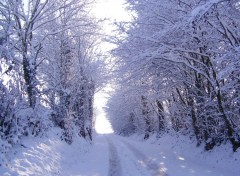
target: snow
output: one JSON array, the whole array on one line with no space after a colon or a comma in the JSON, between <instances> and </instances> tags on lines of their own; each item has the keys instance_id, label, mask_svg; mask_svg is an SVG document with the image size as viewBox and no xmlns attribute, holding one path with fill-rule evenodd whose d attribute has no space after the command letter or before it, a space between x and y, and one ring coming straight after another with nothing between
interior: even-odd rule
<instances>
[{"instance_id":1,"label":"snow","mask_svg":"<svg viewBox=\"0 0 240 176\"><path fill-rule=\"evenodd\" d=\"M210 0L204 4L197 7L192 11L190 15L190 19L189 22L193 22L194 20L199 19L215 4L219 3L220 0Z\"/></svg>"},{"instance_id":2,"label":"snow","mask_svg":"<svg viewBox=\"0 0 240 176\"><path fill-rule=\"evenodd\" d=\"M196 148L196 145L190 140L184 137L173 135L168 135L168 134L157 140L154 136L146 142L145 141L143 146L142 142L136 142L130 141L136 146L138 146L138 149L145 152L145 156L146 155L157 163L160 163L168 175L186 176L190 175L199 176L235 176L239 175L240 171L239 164L240 166L240 150L234 154L231 150L231 145L220 146L212 151L208 152L204 151L202 147Z\"/></svg>"},{"instance_id":3,"label":"snow","mask_svg":"<svg viewBox=\"0 0 240 176\"><path fill-rule=\"evenodd\" d=\"M95 168L91 168L91 165L97 165L100 163L106 165L107 161L104 162L104 158L106 157L107 150L103 147L98 145L98 141L95 141L94 146L85 140L76 136L75 137L74 141L70 146L63 141L61 141L59 136L62 132L59 130L54 128L49 136L33 138L27 138L23 140L22 145L16 147L9 157L10 161L8 165L4 167L0 168L0 175L6 176L10 175L12 176L23 175L28 176L32 175L36 176L51 175L57 175L61 176L68 175L68 176L75 175L99 175L97 174L105 175L105 171L100 167ZM99 152L100 149L103 152ZM100 137L98 139L102 140Z\"/></svg>"},{"instance_id":4,"label":"snow","mask_svg":"<svg viewBox=\"0 0 240 176\"><path fill-rule=\"evenodd\" d=\"M0 168L0 176L13 176L17 175L28 176L32 175L36 176L40 175L53 176L104 176L108 175L117 176L148 176L152 175L167 176L235 176L239 175L240 155L240 151L233 153L229 149L230 145L221 146L210 152L205 152L202 147L196 148L194 143L183 137L178 137L175 135L166 135L159 139L154 136L146 141L142 140L142 136L135 135L130 137L123 137L112 134L100 134L96 135L92 144L76 136L73 144L69 145L59 139L60 130L54 128L51 133L47 136L35 138L28 138L24 139L21 146L16 146L9 158L10 161L8 165Z\"/></svg>"},{"instance_id":5,"label":"snow","mask_svg":"<svg viewBox=\"0 0 240 176\"><path fill-rule=\"evenodd\" d=\"M113 89L109 86L106 86L104 89L98 92L94 95L94 108L96 116L95 129L98 134L102 134L113 133L113 130L111 125L108 119L107 118L107 114L104 109L105 109L107 101L109 97L108 93L106 93L112 90Z\"/></svg>"}]
</instances>

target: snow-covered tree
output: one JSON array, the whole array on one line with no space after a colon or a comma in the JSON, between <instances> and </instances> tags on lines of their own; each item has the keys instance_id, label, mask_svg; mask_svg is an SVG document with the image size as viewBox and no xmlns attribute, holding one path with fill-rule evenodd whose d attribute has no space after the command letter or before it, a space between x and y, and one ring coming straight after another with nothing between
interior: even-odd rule
<instances>
[{"instance_id":1,"label":"snow-covered tree","mask_svg":"<svg viewBox=\"0 0 240 176\"><path fill-rule=\"evenodd\" d=\"M227 141L231 142L234 151L240 147L239 124L239 111L239 97L237 94L239 87L239 71L238 73L239 61L234 57L237 55L239 46L239 10L236 3L232 1L222 1L218 0L204 1L177 1L179 0L168 1L146 0L136 1L128 0L129 8L134 11L135 18L132 22L123 22L118 24L121 38L113 38L112 41L119 46L112 52L118 59L118 77L123 80L118 83L121 84L125 81L135 86L135 92L139 92L136 96L140 97L144 96L150 105L157 105L158 109L155 113L162 116L158 119L159 127L164 125L163 129L167 129L170 123L174 130L186 135L195 136L198 144L204 143L206 149L210 149L217 145ZM146 129L149 123L146 120ZM133 91L128 93L133 94Z\"/></svg>"},{"instance_id":2,"label":"snow-covered tree","mask_svg":"<svg viewBox=\"0 0 240 176\"><path fill-rule=\"evenodd\" d=\"M46 131L49 126L56 125L63 129L63 133L62 137L69 145L73 140L73 135L78 134L82 137L87 139L92 140L93 103L93 97L96 90L105 82L101 80L102 73L98 73L104 66L98 46L99 44L99 28L98 21L93 18L90 13L92 2L91 0L59 0L53 1L43 0L11 0L7 1L3 0L0 3L0 94L0 130L1 150L3 154L21 139L21 136L31 135L36 136Z\"/></svg>"}]
</instances>

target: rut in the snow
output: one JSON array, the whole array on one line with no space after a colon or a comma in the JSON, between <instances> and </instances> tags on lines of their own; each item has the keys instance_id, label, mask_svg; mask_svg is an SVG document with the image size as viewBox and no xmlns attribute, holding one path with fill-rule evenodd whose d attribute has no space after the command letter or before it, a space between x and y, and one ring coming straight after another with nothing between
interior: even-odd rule
<instances>
[{"instance_id":1,"label":"rut in the snow","mask_svg":"<svg viewBox=\"0 0 240 176\"><path fill-rule=\"evenodd\" d=\"M132 152L136 157L144 163L144 165L146 165L148 170L150 171L153 176L168 176L161 166L160 166L156 163L152 161L152 159L146 156L140 151L137 148L125 141L122 142L132 151Z\"/></svg>"},{"instance_id":2,"label":"rut in the snow","mask_svg":"<svg viewBox=\"0 0 240 176\"><path fill-rule=\"evenodd\" d=\"M107 139L109 146L109 171L108 176L121 176L122 174L122 172L120 160L118 156L117 150L113 143L110 139Z\"/></svg>"}]
</instances>

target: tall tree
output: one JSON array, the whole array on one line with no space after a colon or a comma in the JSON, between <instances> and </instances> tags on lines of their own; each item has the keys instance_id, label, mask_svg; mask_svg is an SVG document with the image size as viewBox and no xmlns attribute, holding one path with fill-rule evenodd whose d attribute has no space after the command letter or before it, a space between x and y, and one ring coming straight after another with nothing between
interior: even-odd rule
<instances>
[{"instance_id":1,"label":"tall tree","mask_svg":"<svg viewBox=\"0 0 240 176\"><path fill-rule=\"evenodd\" d=\"M231 143L235 152L240 146L240 140L237 127L239 123L237 110L239 99L235 92L238 90L239 84L235 78L239 77L237 69L239 62L234 59L239 47L239 24L237 19L239 16L239 10L236 3L229 1L220 1L216 0L203 2L204 1L180 1L176 0L170 1L160 0L162 1L152 0L134 1L128 0L129 7L136 14L134 20L128 23L124 22L119 24L119 30L123 38L116 38L112 41L119 46L112 53L119 59L118 66L118 76L123 80L128 80L140 92L144 92L148 94L148 100L149 104L155 104L155 102L165 102L165 108L159 106L159 110L166 109L169 114L165 116L163 121L171 120L172 128L181 133L195 136L198 144L204 143L207 150L226 141ZM235 102L234 108L230 108L227 104L233 101ZM139 80L144 80L144 86L139 84ZM231 52L233 57L229 57ZM231 69L231 73L226 70ZM155 116L150 117L154 120ZM228 77L222 77L223 74Z\"/></svg>"}]
</instances>

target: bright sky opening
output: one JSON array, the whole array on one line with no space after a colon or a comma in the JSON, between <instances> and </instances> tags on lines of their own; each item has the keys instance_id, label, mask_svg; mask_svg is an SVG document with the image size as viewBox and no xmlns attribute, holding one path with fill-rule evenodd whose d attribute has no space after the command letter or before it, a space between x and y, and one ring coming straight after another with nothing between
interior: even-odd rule
<instances>
[{"instance_id":1,"label":"bright sky opening","mask_svg":"<svg viewBox=\"0 0 240 176\"><path fill-rule=\"evenodd\" d=\"M95 102L96 120L95 125L95 129L98 134L106 134L113 133L113 130L109 121L108 121L106 112L104 110L105 107L107 102L108 96L108 94L103 90L97 93L96 93L94 101Z\"/></svg>"},{"instance_id":2,"label":"bright sky opening","mask_svg":"<svg viewBox=\"0 0 240 176\"><path fill-rule=\"evenodd\" d=\"M124 0L97 0L97 2L94 8L93 9L93 13L97 18L102 19L107 19L105 23L103 25L103 29L105 34L110 35L113 30L114 30L114 26L112 24L113 22L118 21L126 21L130 19L131 17L129 13L125 10ZM110 123L107 118L106 113L104 110L104 108L106 105L108 97L107 91L110 91L109 87L108 87L106 92L106 89L99 92L95 95L95 99L94 99L96 114L96 119L95 128L96 132L100 134L113 133L113 130ZM102 49L104 52L108 52L109 48L113 48L109 45L111 44L102 43Z\"/></svg>"}]
</instances>

